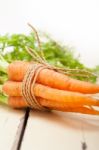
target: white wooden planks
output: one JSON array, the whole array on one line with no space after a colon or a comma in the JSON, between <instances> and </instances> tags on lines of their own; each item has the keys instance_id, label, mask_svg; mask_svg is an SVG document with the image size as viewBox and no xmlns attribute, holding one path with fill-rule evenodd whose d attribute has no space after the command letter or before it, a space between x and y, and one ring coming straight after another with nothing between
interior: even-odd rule
<instances>
[{"instance_id":1,"label":"white wooden planks","mask_svg":"<svg viewBox=\"0 0 99 150\"><path fill-rule=\"evenodd\" d=\"M77 150L81 149L82 136L81 133L81 124L78 118L76 119L70 114L68 113L64 115L63 113L55 113L57 112L51 113L45 113L35 112L31 112L30 118L29 118L27 127L23 141L21 150L28 150L29 147L29 149L40 150L67 150L65 149L71 150L74 148Z\"/></svg>"},{"instance_id":2,"label":"white wooden planks","mask_svg":"<svg viewBox=\"0 0 99 150\"><path fill-rule=\"evenodd\" d=\"M72 150L72 149L77 150L82 149L82 142L85 142L87 146L86 150L98 150L99 144L99 116L83 115L68 113L63 113L57 112L47 113L43 112L31 111L31 112L25 132L25 133L21 147L21 150L26 150L30 149L39 150L63 150L67 149ZM4 106L0 106L0 150L16 150L16 145L18 143L14 140L18 140L17 136L19 128L21 129L20 124L24 116L24 111L20 110L14 110Z\"/></svg>"},{"instance_id":3,"label":"white wooden planks","mask_svg":"<svg viewBox=\"0 0 99 150\"><path fill-rule=\"evenodd\" d=\"M99 146L99 117L97 116L81 115L77 114L65 113L45 113L35 112L31 112L30 118L29 118L27 127L24 138L22 144L21 150L26 150L30 149L39 150L67 150L65 149L72 150L82 150L82 142L85 142L87 146L86 150L98 150Z\"/></svg>"},{"instance_id":4,"label":"white wooden planks","mask_svg":"<svg viewBox=\"0 0 99 150\"><path fill-rule=\"evenodd\" d=\"M88 124L90 124L88 126L90 127L86 128L85 125L84 123L83 125L83 132L84 130L83 136L86 141L88 148L88 150L98 150L99 148L99 116L95 116L91 117L93 116L87 117L87 115L85 119L87 123Z\"/></svg>"},{"instance_id":5,"label":"white wooden planks","mask_svg":"<svg viewBox=\"0 0 99 150\"><path fill-rule=\"evenodd\" d=\"M24 115L24 112L22 111L11 109L5 106L1 105L0 106L0 150L15 150L15 146L16 142L15 140L17 136L18 126L19 128L20 122L22 119Z\"/></svg>"}]
</instances>

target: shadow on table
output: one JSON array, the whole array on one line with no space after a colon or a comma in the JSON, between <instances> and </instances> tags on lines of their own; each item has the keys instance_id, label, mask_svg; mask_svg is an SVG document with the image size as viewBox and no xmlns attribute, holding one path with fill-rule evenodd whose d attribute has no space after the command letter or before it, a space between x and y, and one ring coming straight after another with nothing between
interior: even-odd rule
<instances>
[{"instance_id":1,"label":"shadow on table","mask_svg":"<svg viewBox=\"0 0 99 150\"><path fill-rule=\"evenodd\" d=\"M82 114L70 113L66 113L68 112L64 113L55 111L49 112L44 112L34 111L32 110L30 115L30 119L33 119L35 117L43 121L46 121L46 123L55 124L53 125L58 125L64 128L66 127L67 128L71 128L73 130L81 130L83 126L84 130L91 132L98 131L99 131L99 116L86 115ZM18 116L22 115L21 119L23 120L25 112L25 110L22 110L12 109L8 107L4 106L1 105L0 108L2 110L3 116L4 114L6 115L7 113L7 116L11 114L13 114L12 117Z\"/></svg>"},{"instance_id":2,"label":"shadow on table","mask_svg":"<svg viewBox=\"0 0 99 150\"><path fill-rule=\"evenodd\" d=\"M31 111L31 119L33 119L35 117L52 124L56 125L56 124L63 127L64 129L64 127L68 128L67 127L72 129L75 130L81 130L83 126L84 130L91 132L89 131L93 132L91 131L99 131L99 116L86 115L73 113L63 113L54 111L52 112L45 112Z\"/></svg>"}]
</instances>

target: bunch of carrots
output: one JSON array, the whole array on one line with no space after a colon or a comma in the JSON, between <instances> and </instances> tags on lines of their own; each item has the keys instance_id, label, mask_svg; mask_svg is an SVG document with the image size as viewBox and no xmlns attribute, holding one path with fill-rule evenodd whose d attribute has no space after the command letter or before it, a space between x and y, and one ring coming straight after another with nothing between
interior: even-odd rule
<instances>
[{"instance_id":1,"label":"bunch of carrots","mask_svg":"<svg viewBox=\"0 0 99 150\"><path fill-rule=\"evenodd\" d=\"M41 70L37 77L37 78L36 82L34 86L31 86L31 91L33 91L35 96L38 100L38 101L42 106L47 108L51 110L56 110L66 112L71 112L88 114L99 115L99 111L95 109L95 106L99 107L99 100L93 96L97 93L99 93L99 85L91 83L84 81L77 80L72 78L67 75L61 73L54 70L48 69L44 69L42 70ZM22 82L26 73L28 69L31 65L31 62L21 61L15 61L7 66L6 68L6 72L8 76L8 81L5 82L2 87L2 92L7 95L6 99L6 103L10 106L16 108L23 108L28 107L27 103L26 102L22 96Z\"/></svg>"},{"instance_id":2,"label":"bunch of carrots","mask_svg":"<svg viewBox=\"0 0 99 150\"><path fill-rule=\"evenodd\" d=\"M33 93L37 99L40 105L51 110L56 110L66 112L84 113L85 114L99 115L99 110L96 109L96 107L99 107L99 101L97 95L98 92L99 94L99 85L95 84L85 81L81 81L70 77L70 76L63 73L54 69L42 69L39 73L36 80L35 84L30 89ZM24 79L24 77L27 71L31 65L35 65L35 63L42 63L42 62L46 63L46 60L42 58L44 58L42 53L41 52L42 56L41 58L35 51L32 56L36 62L33 63L25 61L17 61L10 63L10 64L3 59L1 55L0 56L2 60L0 63L0 70L5 74L7 74L7 78L6 76L7 81L2 81L3 85L0 86L0 101L7 104L12 107L15 108L24 108L29 107L22 95L22 83ZM29 24L29 26L33 29L36 34L36 35L38 42L39 47L41 50L41 46L39 38L35 29ZM31 51L29 51L30 53L31 55Z\"/></svg>"}]
</instances>

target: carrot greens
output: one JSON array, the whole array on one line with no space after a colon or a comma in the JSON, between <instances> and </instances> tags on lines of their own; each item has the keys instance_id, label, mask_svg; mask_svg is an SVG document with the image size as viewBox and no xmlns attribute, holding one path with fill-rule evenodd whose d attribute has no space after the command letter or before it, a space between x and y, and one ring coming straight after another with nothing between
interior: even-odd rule
<instances>
[{"instance_id":1,"label":"carrot greens","mask_svg":"<svg viewBox=\"0 0 99 150\"><path fill-rule=\"evenodd\" d=\"M25 49L26 46L31 48L39 52L37 45L37 41L33 33L28 34L30 35L20 34L13 34L11 35L7 34L3 36L0 36L0 75L2 71L4 73L6 70L8 63L10 63L15 60L22 60L31 61L32 59L32 58L27 52ZM58 42L55 41L48 36L44 35L41 38L42 43L41 46L44 53L44 55L46 59L50 64L60 67L64 67L74 69L85 69L92 72L96 72L97 69L93 69L88 68L81 63L79 59L80 58L75 57L75 53L70 47L66 46L63 45ZM96 77L94 76L87 78L88 81L94 82L96 81ZM86 80L85 78L81 77L77 77L77 79L82 80ZM46 39L44 40L42 40L42 39Z\"/></svg>"}]
</instances>

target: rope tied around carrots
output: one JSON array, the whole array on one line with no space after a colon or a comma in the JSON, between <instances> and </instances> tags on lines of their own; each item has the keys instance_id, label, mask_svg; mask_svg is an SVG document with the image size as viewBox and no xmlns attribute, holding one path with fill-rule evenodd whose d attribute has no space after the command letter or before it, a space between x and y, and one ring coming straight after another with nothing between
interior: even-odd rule
<instances>
[{"instance_id":1,"label":"rope tied around carrots","mask_svg":"<svg viewBox=\"0 0 99 150\"><path fill-rule=\"evenodd\" d=\"M41 64L35 64L31 65L27 71L23 80L22 89L22 94L24 98L24 99L29 107L40 110L44 111L49 110L41 105L40 104L38 101L38 100L35 96L33 91L31 91L31 84L32 86L32 90L34 86L38 75L42 69L49 68L48 66L45 66Z\"/></svg>"}]
</instances>

